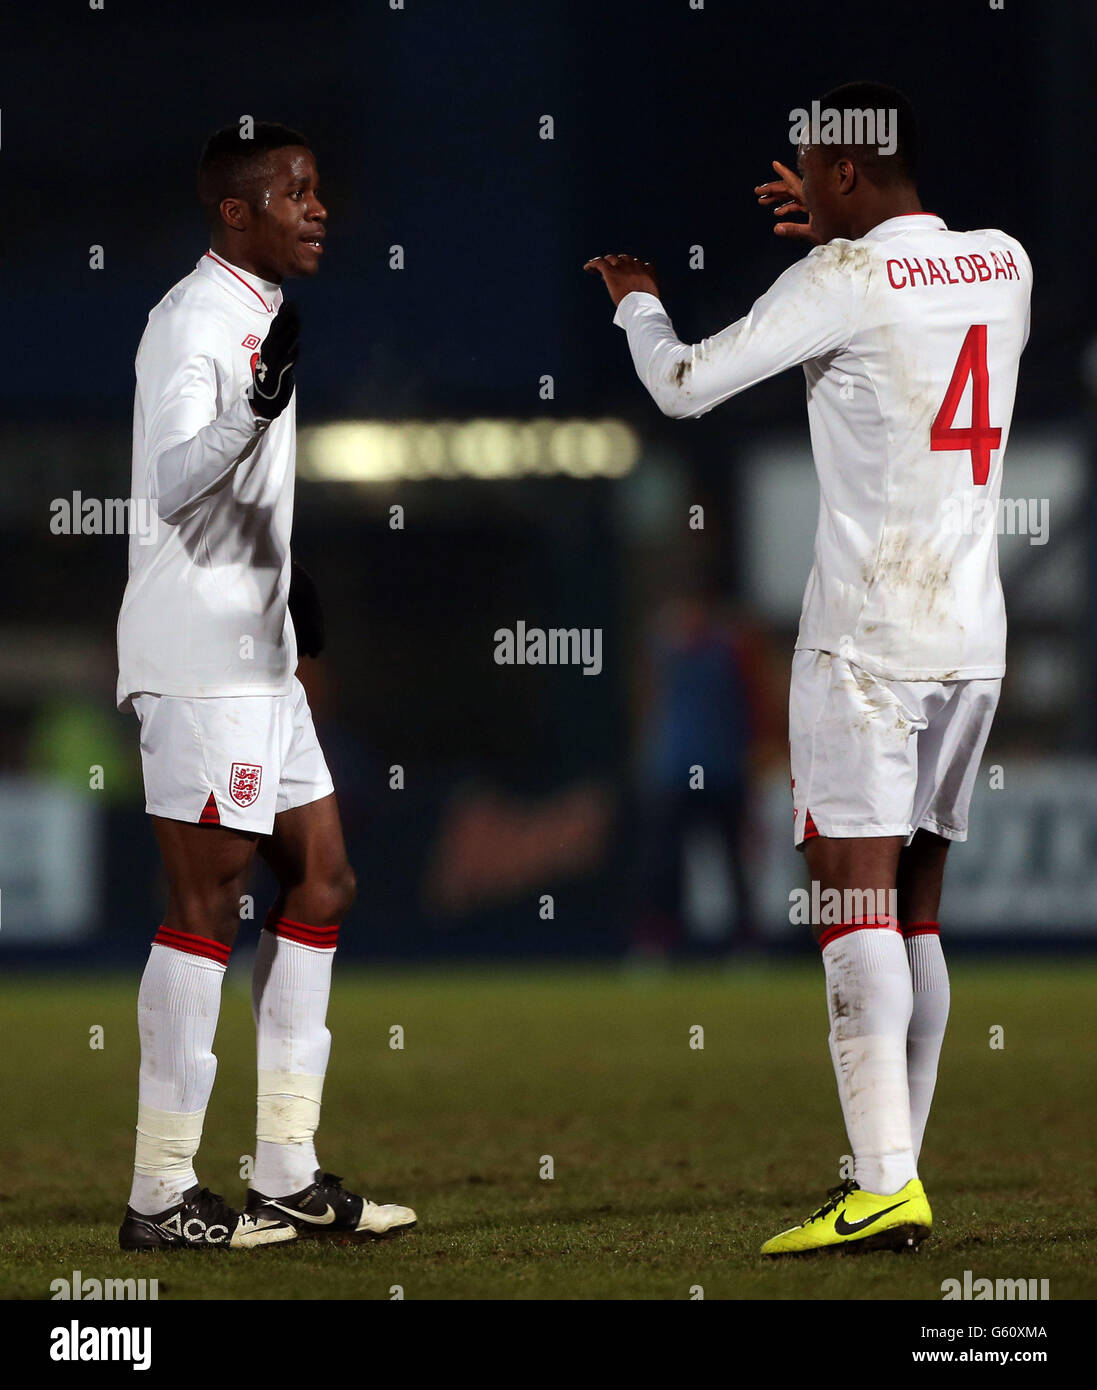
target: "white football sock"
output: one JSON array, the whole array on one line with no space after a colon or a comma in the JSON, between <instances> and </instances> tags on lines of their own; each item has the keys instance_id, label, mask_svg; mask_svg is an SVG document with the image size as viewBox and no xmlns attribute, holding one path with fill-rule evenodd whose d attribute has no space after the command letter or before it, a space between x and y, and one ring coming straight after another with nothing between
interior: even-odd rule
<instances>
[{"instance_id":1,"label":"white football sock","mask_svg":"<svg viewBox=\"0 0 1097 1390\"><path fill-rule=\"evenodd\" d=\"M253 1007L257 1032L258 1087L256 1160L250 1186L268 1197L288 1196L311 1185L319 1167L313 1143L332 1038L325 1024L338 926L312 927L283 919L269 921L261 934L253 975Z\"/></svg>"},{"instance_id":2,"label":"white football sock","mask_svg":"<svg viewBox=\"0 0 1097 1390\"><path fill-rule=\"evenodd\" d=\"M906 1039L912 1008L912 986L902 936L891 918L888 925L843 926L825 930L820 940L826 977L831 1049L841 1103L855 1164L855 1178L861 1189L880 1194L893 1194L917 1175L911 1140L910 1105L906 1069Z\"/></svg>"},{"instance_id":3,"label":"white football sock","mask_svg":"<svg viewBox=\"0 0 1097 1390\"><path fill-rule=\"evenodd\" d=\"M903 931L913 990L913 1008L907 1036L907 1064L913 1151L917 1160L920 1152L934 1092L941 1049L949 1015L950 999L949 978L936 921L906 924Z\"/></svg>"},{"instance_id":4,"label":"white football sock","mask_svg":"<svg viewBox=\"0 0 1097 1390\"><path fill-rule=\"evenodd\" d=\"M138 1001L140 1048L139 1096L135 1169L129 1204L137 1212L152 1216L180 1202L183 1192L197 1183L193 1161L199 1145L206 1108L213 1086L217 1063L212 1050L220 1006L222 982L230 949L209 939L162 927L155 940L141 980Z\"/></svg>"}]
</instances>

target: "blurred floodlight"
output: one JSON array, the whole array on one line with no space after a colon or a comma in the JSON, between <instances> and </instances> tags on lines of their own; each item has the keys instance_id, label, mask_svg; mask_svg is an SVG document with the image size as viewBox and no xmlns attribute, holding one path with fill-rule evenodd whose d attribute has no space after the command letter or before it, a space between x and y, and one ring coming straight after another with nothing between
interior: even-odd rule
<instances>
[{"instance_id":1,"label":"blurred floodlight","mask_svg":"<svg viewBox=\"0 0 1097 1390\"><path fill-rule=\"evenodd\" d=\"M343 421L302 429L298 443L298 475L313 481L364 483L410 480L470 478L485 481L559 475L581 479L622 477L634 470L640 454L639 438L627 424L616 419L548 419L520 420L479 418L465 421L421 422Z\"/></svg>"}]
</instances>

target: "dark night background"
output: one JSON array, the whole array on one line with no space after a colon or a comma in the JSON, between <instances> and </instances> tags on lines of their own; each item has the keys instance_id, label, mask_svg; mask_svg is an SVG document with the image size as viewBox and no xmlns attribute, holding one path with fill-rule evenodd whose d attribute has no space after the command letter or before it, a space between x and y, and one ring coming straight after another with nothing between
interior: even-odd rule
<instances>
[{"instance_id":1,"label":"dark night background","mask_svg":"<svg viewBox=\"0 0 1097 1390\"><path fill-rule=\"evenodd\" d=\"M638 384L603 286L580 269L592 254L625 250L653 258L679 335L693 341L738 318L799 251L774 237L752 194L775 158L790 160L789 112L841 82L868 77L902 87L920 116L923 205L957 228L1000 226L1023 241L1036 268L1032 336L1023 362L1014 430L1092 432L1081 363L1094 334L1093 180L1088 166L1097 19L1092 5L971 1L819 5L501 3L257 5L107 3L101 12L75 0L3 15L4 369L0 377L0 542L7 578L0 630L6 707L0 769L17 778L35 770L44 706L60 686L101 708L120 750L95 923L110 899L122 952L139 953L155 926L161 887L135 776L136 724L111 713L113 627L126 573L122 540L48 534L50 498L126 494L134 354L149 310L207 247L194 192L194 166L209 131L246 113L303 129L316 151L330 228L320 276L289 288L305 318L297 420L617 416L642 436L646 460L671 457L690 500L704 501L711 517L702 557L683 556L684 538L646 540L622 522L615 482L568 480L299 486L295 549L315 573L328 606L331 647L308 686L341 793L374 951L618 950L629 934L632 764L638 753L633 660L651 613L683 573L703 568L733 605L751 597L739 515L747 452L772 434L806 441L802 375L791 371L687 425L662 419ZM551 863L509 895L443 911L426 888L447 808L472 787L522 804L592 785L602 810L572 827L598 847L578 873ZM1073 699L1002 710L1006 745L1049 756L1093 753L1093 580L1085 577L1086 604L1041 630L1062 643ZM604 627L607 669L596 682L568 670L509 672L492 664L490 632L522 613L537 622ZM788 623L770 622L768 636L783 671L792 645ZM548 934L534 906L541 891L557 893L558 920ZM409 530L394 536L385 515L393 500L408 506ZM391 762L409 769L398 806L385 779ZM391 244L404 246L406 269L388 269ZM705 270L689 270L692 244L705 247ZM555 400L538 400L542 375L554 377ZM88 269L91 245L104 247L105 269ZM73 767L106 760L78 746ZM544 114L556 124L551 142L537 135Z\"/></svg>"},{"instance_id":2,"label":"dark night background","mask_svg":"<svg viewBox=\"0 0 1097 1390\"><path fill-rule=\"evenodd\" d=\"M149 309L206 248L192 187L204 136L244 112L300 127L314 143L331 224L324 273L297 294L308 317L308 367L301 384L301 415L357 411L380 415L526 411L536 406L536 376L551 370L570 410L645 409L595 286L577 272L589 254L626 247L655 259L682 335L698 337L738 316L790 259L751 196L773 158L788 158L788 112L840 82L865 77L898 84L916 104L922 136L922 202L956 227L998 225L1022 239L1037 266L1037 302L1020 412L1053 412L1074 398L1076 356L1092 321L1094 282L1082 151L1090 123L1094 12L1091 6L961 3L787 5L770 16L758 7L713 3L693 12L685 0L629 5L479 3L462 7L413 0L396 13L385 3L246 7L232 4L140 5L108 0L102 13L75 2L4 16L3 156L8 188L6 304L15 352L0 386L7 420L37 421L44 411L83 423L126 423L133 352ZM787 380L738 400L730 409L753 419L799 405L799 381ZM406 246L407 270L397 275L386 267L391 242ZM706 272L687 270L686 247L706 246ZM88 271L88 244L106 247L106 271ZM541 113L555 117L555 140L537 138Z\"/></svg>"}]
</instances>

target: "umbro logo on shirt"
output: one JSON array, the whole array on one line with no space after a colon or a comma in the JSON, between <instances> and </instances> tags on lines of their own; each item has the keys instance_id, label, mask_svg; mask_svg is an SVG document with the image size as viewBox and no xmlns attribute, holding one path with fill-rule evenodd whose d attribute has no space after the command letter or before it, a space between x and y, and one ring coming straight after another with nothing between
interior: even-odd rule
<instances>
[{"instance_id":1,"label":"umbro logo on shirt","mask_svg":"<svg viewBox=\"0 0 1097 1390\"><path fill-rule=\"evenodd\" d=\"M259 350L262 341L256 334L248 334L242 341L241 345L252 352L249 365L252 372L255 372L257 364L260 358Z\"/></svg>"}]
</instances>

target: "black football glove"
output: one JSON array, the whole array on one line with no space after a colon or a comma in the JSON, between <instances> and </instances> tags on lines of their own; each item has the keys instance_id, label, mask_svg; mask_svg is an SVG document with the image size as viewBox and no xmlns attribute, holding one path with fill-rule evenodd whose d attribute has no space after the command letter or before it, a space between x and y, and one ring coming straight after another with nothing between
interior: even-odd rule
<instances>
[{"instance_id":1,"label":"black football glove","mask_svg":"<svg viewBox=\"0 0 1097 1390\"><path fill-rule=\"evenodd\" d=\"M250 400L255 414L268 420L276 419L288 404L294 389L294 375L293 368L298 356L300 323L299 314L295 305L284 300L271 325L254 367Z\"/></svg>"},{"instance_id":2,"label":"black football glove","mask_svg":"<svg viewBox=\"0 0 1097 1390\"><path fill-rule=\"evenodd\" d=\"M326 635L324 617L315 583L306 571L295 561L291 561L291 575L288 605L296 637L298 653L308 657L318 657L324 648Z\"/></svg>"}]
</instances>

